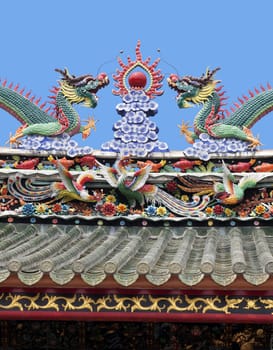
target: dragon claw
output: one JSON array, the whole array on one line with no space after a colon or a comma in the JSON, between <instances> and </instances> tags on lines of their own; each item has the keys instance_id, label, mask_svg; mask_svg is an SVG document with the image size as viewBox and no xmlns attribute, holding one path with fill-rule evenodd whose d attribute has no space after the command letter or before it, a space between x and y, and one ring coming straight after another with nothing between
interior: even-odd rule
<instances>
[{"instance_id":1,"label":"dragon claw","mask_svg":"<svg viewBox=\"0 0 273 350\"><path fill-rule=\"evenodd\" d=\"M252 149L252 148L256 148L257 146L261 146L261 141L260 143L259 139L253 137L249 137L248 140L250 143L248 147Z\"/></svg>"},{"instance_id":2,"label":"dragon claw","mask_svg":"<svg viewBox=\"0 0 273 350\"><path fill-rule=\"evenodd\" d=\"M89 117L87 121L84 121L88 123L84 126L83 125L82 134L83 139L86 139L90 134L92 128L95 132L96 130L96 126L97 120L94 119L94 117Z\"/></svg>"},{"instance_id":3,"label":"dragon claw","mask_svg":"<svg viewBox=\"0 0 273 350\"><path fill-rule=\"evenodd\" d=\"M193 131L192 133L189 129L193 127L189 126L189 124L188 122L184 122L184 120L183 119L181 125L176 125L178 126L180 130L180 134L185 136L187 142L191 144L195 143L194 142L193 137L192 139Z\"/></svg>"},{"instance_id":4,"label":"dragon claw","mask_svg":"<svg viewBox=\"0 0 273 350\"><path fill-rule=\"evenodd\" d=\"M181 134L185 134L189 132L189 130L191 127L188 122L184 122L184 121L183 119L181 125L178 125L178 126L180 130Z\"/></svg>"},{"instance_id":5,"label":"dragon claw","mask_svg":"<svg viewBox=\"0 0 273 350\"><path fill-rule=\"evenodd\" d=\"M6 140L6 144L19 146L21 143L20 139L19 141L18 139L23 136L23 132L22 131L25 127L26 126L21 126L21 127L17 129L17 130L13 136L10 133L10 136L8 140L7 142Z\"/></svg>"},{"instance_id":6,"label":"dragon claw","mask_svg":"<svg viewBox=\"0 0 273 350\"><path fill-rule=\"evenodd\" d=\"M259 139L254 137L250 129L246 127L243 127L243 130L247 137L247 139L250 143L248 147L251 148L251 149L261 145L261 143Z\"/></svg>"}]
</instances>

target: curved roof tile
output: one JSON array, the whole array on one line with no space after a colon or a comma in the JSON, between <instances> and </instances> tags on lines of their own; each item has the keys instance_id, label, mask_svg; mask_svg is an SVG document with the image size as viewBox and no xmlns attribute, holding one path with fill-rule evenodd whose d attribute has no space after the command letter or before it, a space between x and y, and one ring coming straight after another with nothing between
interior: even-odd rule
<instances>
[{"instance_id":1,"label":"curved roof tile","mask_svg":"<svg viewBox=\"0 0 273 350\"><path fill-rule=\"evenodd\" d=\"M147 227L82 226L52 225L27 225L0 224L0 282L6 281L12 273L17 273L18 278L26 285L34 285L44 276L48 274L56 284L64 285L79 275L86 284L92 286L98 286L108 275L112 276L120 286L130 286L142 276L153 285L159 286L169 281L172 276L178 277L181 282L189 286L197 285L207 275L219 285L224 286L231 284L241 274L250 285L259 285L265 282L273 271L273 233L270 227L259 228L255 227L237 227L233 228L223 227L219 228Z\"/></svg>"}]
</instances>

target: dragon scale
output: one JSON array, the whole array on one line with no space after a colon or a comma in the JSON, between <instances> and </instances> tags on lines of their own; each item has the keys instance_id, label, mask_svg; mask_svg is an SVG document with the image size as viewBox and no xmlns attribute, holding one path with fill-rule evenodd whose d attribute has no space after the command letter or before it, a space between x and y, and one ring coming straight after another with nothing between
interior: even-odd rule
<instances>
[{"instance_id":1,"label":"dragon scale","mask_svg":"<svg viewBox=\"0 0 273 350\"><path fill-rule=\"evenodd\" d=\"M7 88L3 86L0 86L0 107L5 110L12 115L22 123L32 124L33 123L46 123L54 121L54 118L49 115L43 110L33 103L27 98L23 96L19 93L11 89Z\"/></svg>"},{"instance_id":2,"label":"dragon scale","mask_svg":"<svg viewBox=\"0 0 273 350\"><path fill-rule=\"evenodd\" d=\"M194 122L194 129L197 136L201 133L205 133L207 132L206 127L206 121L212 110L212 106L214 106L215 110L219 110L220 105L220 101L219 96L215 93L213 93L208 100L204 103L203 107L196 116Z\"/></svg>"},{"instance_id":3,"label":"dragon scale","mask_svg":"<svg viewBox=\"0 0 273 350\"><path fill-rule=\"evenodd\" d=\"M59 91L56 96L56 105L63 113L67 118L69 123L69 125L66 131L69 135L73 135L80 132L81 127L80 124L80 119L79 115L68 101L61 91Z\"/></svg>"}]
</instances>

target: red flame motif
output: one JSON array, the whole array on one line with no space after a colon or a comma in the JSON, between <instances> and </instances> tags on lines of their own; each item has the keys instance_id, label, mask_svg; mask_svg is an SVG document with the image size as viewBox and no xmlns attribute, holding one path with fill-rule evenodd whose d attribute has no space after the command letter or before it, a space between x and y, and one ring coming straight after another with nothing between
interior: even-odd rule
<instances>
[{"instance_id":1,"label":"red flame motif","mask_svg":"<svg viewBox=\"0 0 273 350\"><path fill-rule=\"evenodd\" d=\"M138 40L135 52L136 52L136 60L132 61L130 57L127 58L127 65L118 57L118 62L122 70L117 69L116 74L113 75L114 80L116 81L115 86L118 90L112 90L113 94L122 96L128 93L130 89L130 86L128 86L127 79L130 73L131 73L136 69L140 68L143 72L147 74L149 82L145 90L143 86L143 89L149 98L162 95L164 91L159 89L162 87L162 81L164 77L160 70L156 70L158 64L161 58L155 59L154 63L150 64L151 58L149 57L144 61L141 54L140 47L141 43Z\"/></svg>"}]
</instances>

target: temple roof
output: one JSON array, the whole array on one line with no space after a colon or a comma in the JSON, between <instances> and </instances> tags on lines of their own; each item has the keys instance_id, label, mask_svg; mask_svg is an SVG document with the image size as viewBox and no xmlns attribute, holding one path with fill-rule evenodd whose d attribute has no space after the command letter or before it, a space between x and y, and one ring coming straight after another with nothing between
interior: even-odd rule
<instances>
[{"instance_id":1,"label":"temple roof","mask_svg":"<svg viewBox=\"0 0 273 350\"><path fill-rule=\"evenodd\" d=\"M25 285L36 286L41 279L48 275L52 281L52 286L66 285L76 277L80 277L86 286L100 286L107 277L111 276L120 287L133 287L135 282L144 277L150 286L161 286L175 277L181 286L197 286L204 278L208 277L220 287L227 286L233 283L239 275L246 281L249 287L261 285L268 280L273 272L273 230L269 227L206 227L169 227L107 226L27 224L2 224L0 231L0 282L8 281L10 277L16 274L19 280Z\"/></svg>"},{"instance_id":2,"label":"temple roof","mask_svg":"<svg viewBox=\"0 0 273 350\"><path fill-rule=\"evenodd\" d=\"M181 110L194 106L201 108L192 121L182 121L179 130L189 144L184 151L179 141L177 151L170 150L167 140L161 140L155 118L159 105L154 99L162 94L164 74L157 67L161 59L142 58L139 40L135 50L135 59L127 55L127 62L118 57L119 68L113 76L114 84L113 94L120 97L115 109L118 117L112 126L113 134L109 141L105 139L99 150L93 150L94 142L81 143L72 138L80 133L84 141L96 127L95 117L82 118L73 106L78 103L94 109L98 102L97 93L110 83L106 73L75 75L64 69L55 69L60 75L57 85L50 90L49 102L42 103L29 92L3 80L0 85L0 107L19 120L22 125L9 138L10 148L0 146L0 287L88 288L109 289L134 289L141 293L144 289L186 290L218 289L223 290L272 290L273 254L273 150L259 151L261 141L249 130L261 118L273 110L273 89L269 84L249 92L249 96L243 95L229 110L225 108L227 97L220 82L215 76L220 68L208 69L201 76L170 74L166 82L176 95L173 99ZM170 135L178 135L176 125Z\"/></svg>"}]
</instances>

